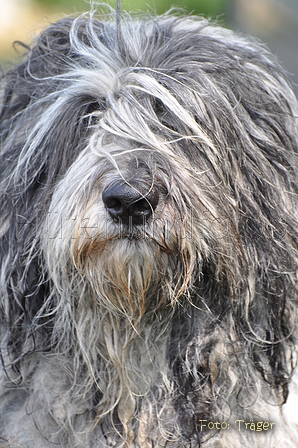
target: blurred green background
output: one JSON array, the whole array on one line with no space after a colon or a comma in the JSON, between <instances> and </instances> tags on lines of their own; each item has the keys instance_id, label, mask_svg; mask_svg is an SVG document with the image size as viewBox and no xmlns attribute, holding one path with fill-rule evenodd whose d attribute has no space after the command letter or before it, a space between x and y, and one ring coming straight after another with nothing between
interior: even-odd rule
<instances>
[{"instance_id":1,"label":"blurred green background","mask_svg":"<svg viewBox=\"0 0 298 448\"><path fill-rule=\"evenodd\" d=\"M220 24L246 34L250 34L263 40L278 57L288 70L291 77L298 84L298 0L122 0L121 8L127 10L147 10L161 14L173 6L181 8L188 13L200 14L218 20ZM0 0L0 62L4 62L13 59L16 55L13 49L12 41L19 40L29 44L34 35L39 32L42 27L66 14L86 11L90 10L90 2L86 0ZM117 0L106 0L114 8Z\"/></svg>"},{"instance_id":2,"label":"blurred green background","mask_svg":"<svg viewBox=\"0 0 298 448\"><path fill-rule=\"evenodd\" d=\"M199 13L212 14L221 14L225 12L231 0L183 0L175 4L183 7L188 11L192 11L197 14ZM153 1L149 0L122 0L121 7L126 10L146 10L151 8L159 14L163 13L173 5L173 0L157 0ZM70 10L74 8L84 10L88 7L88 1L80 0L35 0L35 3L45 5L52 6L54 5L61 9ZM116 1L109 1L109 4L116 6Z\"/></svg>"}]
</instances>

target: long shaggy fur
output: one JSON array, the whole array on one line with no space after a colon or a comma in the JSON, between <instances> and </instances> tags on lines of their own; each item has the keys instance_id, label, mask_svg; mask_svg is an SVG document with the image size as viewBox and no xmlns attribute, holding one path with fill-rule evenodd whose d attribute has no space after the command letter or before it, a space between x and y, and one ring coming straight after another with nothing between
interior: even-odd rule
<instances>
[{"instance_id":1,"label":"long shaggy fur","mask_svg":"<svg viewBox=\"0 0 298 448\"><path fill-rule=\"evenodd\" d=\"M1 357L0 422L1 448L97 447L170 448L296 447L298 436L294 406L298 396L295 379L298 242L297 100L283 70L264 46L196 17L176 17L170 14L160 17L105 16L101 21L92 14L60 20L41 33L21 62L2 77L0 98L1 190ZM143 224L122 225L111 218L101 195L107 187L120 182L139 191L144 200L153 190L158 203L152 214Z\"/></svg>"}]
</instances>

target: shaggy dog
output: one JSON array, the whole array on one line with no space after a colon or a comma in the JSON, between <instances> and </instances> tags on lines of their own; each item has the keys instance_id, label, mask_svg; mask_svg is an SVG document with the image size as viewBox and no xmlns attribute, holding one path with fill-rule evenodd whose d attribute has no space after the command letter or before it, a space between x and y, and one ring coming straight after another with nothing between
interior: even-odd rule
<instances>
[{"instance_id":1,"label":"shaggy dog","mask_svg":"<svg viewBox=\"0 0 298 448\"><path fill-rule=\"evenodd\" d=\"M99 20L92 14L66 18L48 27L27 50L22 61L2 77L0 98L1 186L1 367L0 419L1 448L99 447L170 448L297 447L298 432L294 406L298 395L295 382L298 243L298 215L297 100L284 72L265 46L196 17L131 17L118 11Z\"/></svg>"}]
</instances>

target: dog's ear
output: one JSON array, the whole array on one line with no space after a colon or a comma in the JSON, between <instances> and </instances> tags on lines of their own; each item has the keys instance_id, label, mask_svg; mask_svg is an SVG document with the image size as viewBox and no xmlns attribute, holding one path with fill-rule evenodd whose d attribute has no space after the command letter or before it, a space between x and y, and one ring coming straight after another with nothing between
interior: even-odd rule
<instances>
[{"instance_id":1,"label":"dog's ear","mask_svg":"<svg viewBox=\"0 0 298 448\"><path fill-rule=\"evenodd\" d=\"M48 206L56 183L60 180L85 145L93 111L101 107L92 95L74 96L69 107L59 108L60 97L63 96L63 86L65 82L60 76L70 67L64 62L70 55L70 30L73 19L64 19L45 30L36 40L31 49L27 49L22 61L3 76L0 86L0 139L1 147L0 164L1 168L0 187L1 194L0 213L1 226L0 230L1 246L0 261L2 266L1 287L3 292L2 299L2 312L7 323L8 346L16 360L22 351L21 347L27 343L27 350L33 350L34 341L27 342L34 333L31 324L39 310L44 304L44 297L50 297L46 275L42 270L43 262L40 248L41 228L46 219ZM37 322L36 327L40 333L45 322ZM3 323L2 330L6 331Z\"/></svg>"},{"instance_id":2,"label":"dog's ear","mask_svg":"<svg viewBox=\"0 0 298 448\"><path fill-rule=\"evenodd\" d=\"M23 61L7 73L2 81L1 92L0 127L2 154L1 165L5 171L12 173L11 180L8 187L13 183L13 190L19 187L20 196L29 187L35 191L46 186L51 189L58 176L62 176L80 152L79 142L85 137L87 125L86 117L90 114L90 110L101 107L91 94L73 95L69 102L69 107L60 107L60 101L66 82L62 75L69 70L71 62L76 56L71 54L70 31L73 20L65 19L46 29L37 39L30 50L25 55ZM21 172L26 172L26 179L22 176ZM52 118L56 113L56 119Z\"/></svg>"},{"instance_id":3,"label":"dog's ear","mask_svg":"<svg viewBox=\"0 0 298 448\"><path fill-rule=\"evenodd\" d=\"M31 102L36 100L51 90L51 85L45 81L46 76L51 77L64 71L62 63L57 65L57 60L62 61L63 55L67 55L70 50L69 32L72 21L71 19L66 19L53 25L48 28L36 38L31 47L15 41L14 46L21 54L21 62L7 73L1 80L1 110L0 121L1 129L9 134L10 130L6 120L10 121L17 114L26 109ZM53 85L52 90L56 87Z\"/></svg>"}]
</instances>

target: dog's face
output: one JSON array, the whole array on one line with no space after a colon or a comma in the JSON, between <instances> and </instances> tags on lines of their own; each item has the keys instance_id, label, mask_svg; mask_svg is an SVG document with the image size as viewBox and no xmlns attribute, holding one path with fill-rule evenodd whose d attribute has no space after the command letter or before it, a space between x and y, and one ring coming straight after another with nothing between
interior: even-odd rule
<instances>
[{"instance_id":1,"label":"dog's face","mask_svg":"<svg viewBox=\"0 0 298 448\"><path fill-rule=\"evenodd\" d=\"M179 154L166 146L164 152L157 148L130 148L117 138L113 143L104 146L100 140L103 133L99 122L95 127L91 140L56 188L52 200L44 233L44 252L52 268L51 278L60 282L58 269L66 267L89 281L97 300L104 301L115 310L129 314L130 318L140 318L144 313L175 304L181 295L187 292L199 275L200 263L212 256L209 245L221 246L228 233L229 221L224 211L220 217L213 203L215 198L210 191L210 177L202 170L193 165L197 157L191 158L179 149ZM183 174L179 168L183 166Z\"/></svg>"},{"instance_id":2,"label":"dog's face","mask_svg":"<svg viewBox=\"0 0 298 448\"><path fill-rule=\"evenodd\" d=\"M40 35L22 63L6 74L2 81L0 134L2 170L1 246L2 268L1 275L4 354L3 363L27 374L23 364L27 354L48 353L65 366L61 377L71 370L73 376L64 400L79 387L87 402L81 415L87 415L91 406L96 415L90 423L127 440L135 435L142 441L150 434L156 446L167 446L154 426L155 422L176 434L177 445L185 438L196 442L200 438L198 421L230 401L247 405L260 377L285 398L291 369L293 314L296 299L297 233L297 100L280 66L264 47L199 19L170 17L120 20L117 25L82 16L75 20L65 19L51 26ZM71 431L75 407L68 409L68 423L56 424ZM142 416L149 414L152 419L141 428ZM115 421L121 422L120 434L115 429ZM81 427L89 424L82 416ZM237 387L235 378L244 379Z\"/></svg>"},{"instance_id":3,"label":"dog's face","mask_svg":"<svg viewBox=\"0 0 298 448\"><path fill-rule=\"evenodd\" d=\"M48 261L51 277L65 291L69 282L62 286L62 268L88 280L98 301L105 301L107 306L138 320L144 313L166 306L175 305L182 295L187 296L201 274L202 262L214 265L214 275L233 276L241 263L241 244L236 226L236 201L231 181L246 182L237 170L238 160L242 155L235 122L232 118L238 99L232 98L232 105L228 103L224 86L210 105L203 102L204 97L212 97L216 75L206 73L202 67L206 45L215 44L214 53L220 53L223 37L217 38L215 30L204 31L205 22L192 23L196 29L191 49L189 37L185 37L188 22L183 26L179 21L174 25L165 21L163 27L173 34L169 42L165 35L158 44L151 41L146 53L142 48L123 48L123 59L118 59L115 43L109 41L111 29L100 30L100 24L95 22L92 26L99 35L97 52L74 65L72 60L61 76L67 84L69 91L52 104L52 115L48 114L48 120L58 129L56 113L63 115L60 133L73 133L63 123L72 123L73 102L79 107L86 106L78 118L84 125L84 137L80 152L55 187L44 232L44 253ZM77 21L73 26L73 45L81 45L77 34L85 25ZM228 63L224 62L221 76L227 76ZM155 44L159 46L160 56L156 55ZM233 40L232 34L227 32L225 38ZM90 99L90 84L95 90ZM173 42L179 35L180 46ZM148 32L155 33L150 24ZM201 56L197 56L199 47Z\"/></svg>"}]
</instances>

